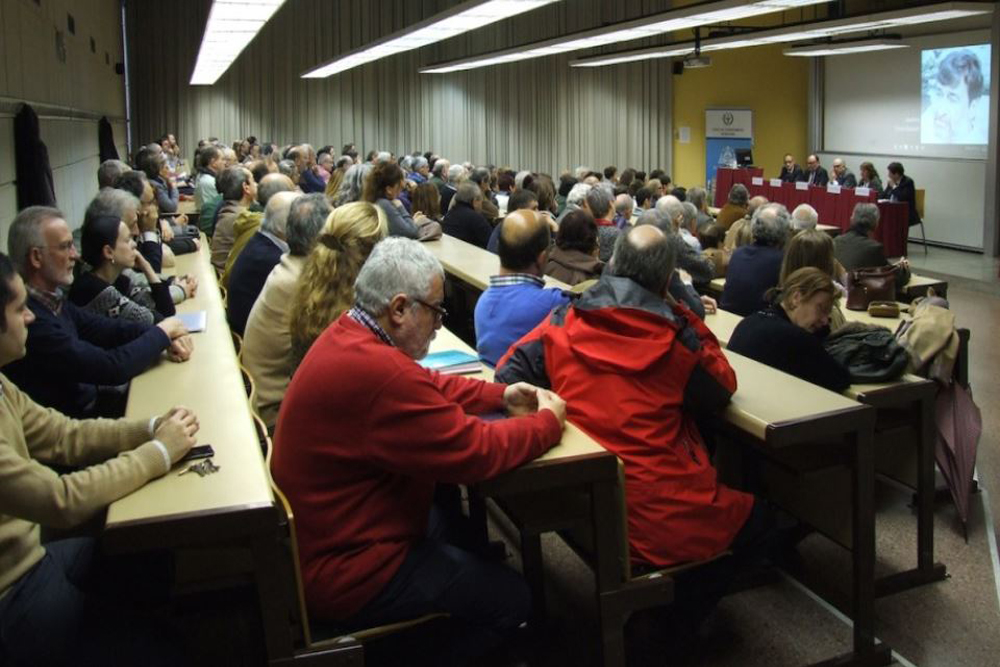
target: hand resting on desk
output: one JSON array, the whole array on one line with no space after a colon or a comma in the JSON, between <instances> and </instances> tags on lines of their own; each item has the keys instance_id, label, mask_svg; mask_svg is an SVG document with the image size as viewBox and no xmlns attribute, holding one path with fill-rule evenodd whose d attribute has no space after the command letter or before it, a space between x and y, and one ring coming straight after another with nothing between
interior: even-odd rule
<instances>
[{"instance_id":1,"label":"hand resting on desk","mask_svg":"<svg viewBox=\"0 0 1000 667\"><path fill-rule=\"evenodd\" d=\"M535 386L525 382L517 382L506 387L504 394L504 402L507 412L512 416L517 416L531 414L539 410L548 409L554 413L562 426L565 421L565 402L556 393Z\"/></svg>"},{"instance_id":2,"label":"hand resting on desk","mask_svg":"<svg viewBox=\"0 0 1000 667\"><path fill-rule=\"evenodd\" d=\"M196 443L195 434L199 431L200 425L194 412L187 408L180 406L176 406L155 421L154 437L165 446L173 464L178 462Z\"/></svg>"}]
</instances>

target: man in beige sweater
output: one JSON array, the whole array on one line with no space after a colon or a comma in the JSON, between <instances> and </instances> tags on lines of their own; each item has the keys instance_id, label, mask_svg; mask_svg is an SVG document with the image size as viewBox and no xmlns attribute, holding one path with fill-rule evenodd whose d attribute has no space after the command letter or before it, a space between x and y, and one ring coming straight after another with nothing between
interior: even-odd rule
<instances>
[{"instance_id":1,"label":"man in beige sweater","mask_svg":"<svg viewBox=\"0 0 1000 667\"><path fill-rule=\"evenodd\" d=\"M94 552L94 541L88 537L41 543L40 526L63 529L81 524L112 502L164 474L193 446L199 425L194 413L180 406L150 420L72 420L54 410L40 407L5 377L0 374L0 663L8 665L109 664L145 664L160 660L155 647L135 638L145 636L128 610L109 604L86 589ZM26 355L27 327L36 317L27 306L27 289L6 255L0 254L0 368ZM45 464L79 467L78 471L60 475Z\"/></svg>"}]
</instances>

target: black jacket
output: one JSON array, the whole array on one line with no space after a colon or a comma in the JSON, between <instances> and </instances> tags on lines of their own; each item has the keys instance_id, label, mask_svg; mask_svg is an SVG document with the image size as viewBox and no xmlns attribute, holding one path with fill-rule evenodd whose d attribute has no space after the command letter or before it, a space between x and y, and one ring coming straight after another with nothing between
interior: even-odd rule
<instances>
[{"instance_id":1,"label":"black jacket","mask_svg":"<svg viewBox=\"0 0 1000 667\"><path fill-rule=\"evenodd\" d=\"M24 103L14 120L14 138L17 206L19 210L35 205L56 206L53 177L47 147L40 137L40 126L38 116L30 106Z\"/></svg>"},{"instance_id":2,"label":"black jacket","mask_svg":"<svg viewBox=\"0 0 1000 667\"><path fill-rule=\"evenodd\" d=\"M799 165L795 164L791 170L784 166L782 168L780 174L780 180L784 182L797 182L807 180L802 169Z\"/></svg>"},{"instance_id":3,"label":"black jacket","mask_svg":"<svg viewBox=\"0 0 1000 667\"><path fill-rule=\"evenodd\" d=\"M814 180L809 184L819 186L826 186L829 182L829 178L827 170L821 166L818 166L816 170ZM802 181L809 182L810 175L810 171L804 171Z\"/></svg>"},{"instance_id":4,"label":"black jacket","mask_svg":"<svg viewBox=\"0 0 1000 667\"><path fill-rule=\"evenodd\" d=\"M726 276L726 281L719 307L744 317L764 307L768 304L765 297L766 292L778 284L783 256L783 249L756 244L738 247L731 257Z\"/></svg>"},{"instance_id":5,"label":"black jacket","mask_svg":"<svg viewBox=\"0 0 1000 667\"><path fill-rule=\"evenodd\" d=\"M113 128L106 117L102 117L98 123L99 143L99 153L101 162L112 159L119 159L119 155L114 140Z\"/></svg>"},{"instance_id":6,"label":"black jacket","mask_svg":"<svg viewBox=\"0 0 1000 667\"><path fill-rule=\"evenodd\" d=\"M459 239L486 249L493 229L483 216L470 205L462 202L456 202L454 206L443 219L442 227L444 233Z\"/></svg>"},{"instance_id":7,"label":"black jacket","mask_svg":"<svg viewBox=\"0 0 1000 667\"><path fill-rule=\"evenodd\" d=\"M774 305L754 313L742 319L733 332L727 347L730 351L741 354L794 376L836 392L844 391L851 384L848 370L836 362L825 349L820 337L792 323L781 306Z\"/></svg>"},{"instance_id":8,"label":"black jacket","mask_svg":"<svg viewBox=\"0 0 1000 667\"><path fill-rule=\"evenodd\" d=\"M894 187L888 183L883 193L883 198L899 202L905 202L909 204L909 217L908 222L910 226L918 225L921 221L916 208L915 185L911 177L903 175L898 185Z\"/></svg>"}]
</instances>

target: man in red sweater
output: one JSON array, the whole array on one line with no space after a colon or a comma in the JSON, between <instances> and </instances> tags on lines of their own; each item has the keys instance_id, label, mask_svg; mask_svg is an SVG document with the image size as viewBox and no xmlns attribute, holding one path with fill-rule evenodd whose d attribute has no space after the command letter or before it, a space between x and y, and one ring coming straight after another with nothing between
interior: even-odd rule
<instances>
[{"instance_id":1,"label":"man in red sweater","mask_svg":"<svg viewBox=\"0 0 1000 667\"><path fill-rule=\"evenodd\" d=\"M300 556L309 611L318 619L354 629L414 618L428 613L447 612L457 627L450 645L433 647L442 651L431 664L460 664L494 647L526 618L531 604L527 587L515 571L451 544L441 513L431 510L437 482L471 484L496 475L540 456L560 439L566 407L557 394L523 383L495 384L427 371L415 362L425 355L443 316L443 272L437 260L417 241L393 237L378 244L356 278L356 306L337 320L315 342L293 377L279 414L271 470L297 515ZM486 422L472 415L504 410L514 418Z\"/></svg>"}]
</instances>

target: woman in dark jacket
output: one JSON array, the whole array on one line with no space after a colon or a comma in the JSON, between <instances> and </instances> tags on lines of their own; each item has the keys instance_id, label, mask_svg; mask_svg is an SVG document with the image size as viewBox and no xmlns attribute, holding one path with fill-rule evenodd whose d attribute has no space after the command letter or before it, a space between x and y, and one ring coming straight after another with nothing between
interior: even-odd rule
<instances>
[{"instance_id":1,"label":"woman in dark jacket","mask_svg":"<svg viewBox=\"0 0 1000 667\"><path fill-rule=\"evenodd\" d=\"M850 384L849 372L827 353L818 332L825 331L829 323L830 314L838 296L837 289L828 273L814 267L806 267L794 271L773 295L773 301L770 306L743 319L736 327L729 341L728 349L830 390L838 392L844 391Z\"/></svg>"},{"instance_id":2,"label":"woman in dark jacket","mask_svg":"<svg viewBox=\"0 0 1000 667\"><path fill-rule=\"evenodd\" d=\"M137 250L128 227L121 219L110 216L98 216L86 220L82 229L82 258L92 269L76 278L69 294L70 300L81 308L103 316L144 323L152 325L176 313L167 282L163 282ZM137 269L144 274L149 284L148 290L134 282L126 269Z\"/></svg>"}]
</instances>

